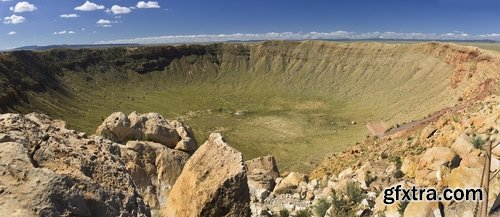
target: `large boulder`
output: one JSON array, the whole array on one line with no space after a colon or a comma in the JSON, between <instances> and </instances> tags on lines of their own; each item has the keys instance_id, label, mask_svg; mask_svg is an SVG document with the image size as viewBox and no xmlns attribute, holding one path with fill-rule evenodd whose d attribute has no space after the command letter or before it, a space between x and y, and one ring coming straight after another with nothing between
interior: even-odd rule
<instances>
[{"instance_id":1,"label":"large boulder","mask_svg":"<svg viewBox=\"0 0 500 217\"><path fill-rule=\"evenodd\" d=\"M275 179L279 177L279 172L277 167L276 162L273 156L265 156L246 161L245 163L247 167L248 173L248 184L251 189L263 189L271 192L275 186Z\"/></svg>"},{"instance_id":2,"label":"large boulder","mask_svg":"<svg viewBox=\"0 0 500 217\"><path fill-rule=\"evenodd\" d=\"M128 117L122 112L115 112L105 119L103 123L96 129L96 134L120 143L125 143L130 140L143 140L157 142L169 148L176 149L189 153L193 153L197 148L194 134L191 128L177 121L170 121L165 119L157 113L152 113L140 114L136 112L132 112Z\"/></svg>"},{"instance_id":3,"label":"large boulder","mask_svg":"<svg viewBox=\"0 0 500 217\"><path fill-rule=\"evenodd\" d=\"M460 201L458 202L452 203L444 209L444 216L447 217L473 217L478 216L474 214L479 212L479 208L476 212L477 201ZM496 215L489 215L492 216L498 216Z\"/></svg>"},{"instance_id":4,"label":"large boulder","mask_svg":"<svg viewBox=\"0 0 500 217\"><path fill-rule=\"evenodd\" d=\"M441 217L439 206L437 202L419 201L412 201L411 200L404 211L404 216L413 217Z\"/></svg>"},{"instance_id":5,"label":"large boulder","mask_svg":"<svg viewBox=\"0 0 500 217\"><path fill-rule=\"evenodd\" d=\"M447 147L435 147L428 149L425 153L421 155L415 171L415 182L417 186L441 186L442 182L446 178L449 173L451 169L456 168L460 163L460 158L454 151Z\"/></svg>"},{"instance_id":6,"label":"large boulder","mask_svg":"<svg viewBox=\"0 0 500 217\"><path fill-rule=\"evenodd\" d=\"M278 182L277 183L273 191L273 194L277 195L282 194L290 194L299 193L302 191L299 187L301 182L306 183L308 178L306 175L295 172L290 172L289 175L282 179Z\"/></svg>"},{"instance_id":7,"label":"large boulder","mask_svg":"<svg viewBox=\"0 0 500 217\"><path fill-rule=\"evenodd\" d=\"M415 171L417 166L417 162L416 164L417 159L414 157L405 157L402 162L401 170L404 174L410 178L415 178Z\"/></svg>"},{"instance_id":8,"label":"large boulder","mask_svg":"<svg viewBox=\"0 0 500 217\"><path fill-rule=\"evenodd\" d=\"M451 171L451 173L448 178L448 186L451 188L476 188L481 187L481 178L483 174L483 168L470 168L465 166L461 166Z\"/></svg>"},{"instance_id":9,"label":"large boulder","mask_svg":"<svg viewBox=\"0 0 500 217\"><path fill-rule=\"evenodd\" d=\"M167 206L161 211L164 216L178 217L193 216L250 216L250 199L249 190L247 182L247 174L241 153L231 147L222 140L222 135L215 133L210 135L208 140L195 152L187 162L181 174L178 178L173 187L168 198Z\"/></svg>"},{"instance_id":10,"label":"large boulder","mask_svg":"<svg viewBox=\"0 0 500 217\"><path fill-rule=\"evenodd\" d=\"M436 126L435 126L433 124L426 126L422 131L420 137L420 141L424 141L429 138L432 137L437 130Z\"/></svg>"},{"instance_id":11,"label":"large boulder","mask_svg":"<svg viewBox=\"0 0 500 217\"><path fill-rule=\"evenodd\" d=\"M168 196L169 193L176 180L181 173L183 168L189 157L188 153L168 148L158 143L142 141L129 141L125 146L121 146L121 155L122 159L125 163L127 170L129 171L146 203L153 209L160 209L166 205Z\"/></svg>"},{"instance_id":12,"label":"large boulder","mask_svg":"<svg viewBox=\"0 0 500 217\"><path fill-rule=\"evenodd\" d=\"M129 127L131 126L129 118L122 112L115 112L106 118L101 125L97 129L95 134L100 135L108 139L112 140L116 142L121 142L123 143L129 140L142 139L143 136L139 129Z\"/></svg>"},{"instance_id":13,"label":"large boulder","mask_svg":"<svg viewBox=\"0 0 500 217\"><path fill-rule=\"evenodd\" d=\"M453 151L460 155L460 157L464 158L465 157L475 149L469 137L464 133L457 137L456 139L452 145L451 147Z\"/></svg>"},{"instance_id":14,"label":"large boulder","mask_svg":"<svg viewBox=\"0 0 500 217\"><path fill-rule=\"evenodd\" d=\"M119 156L119 145L101 137L88 137L83 133L79 133L65 128L65 123L40 114L29 114L24 116L16 114L5 114L0 116L0 132L3 136L0 146L0 216L150 216L149 208L145 204L125 166Z\"/></svg>"}]
</instances>

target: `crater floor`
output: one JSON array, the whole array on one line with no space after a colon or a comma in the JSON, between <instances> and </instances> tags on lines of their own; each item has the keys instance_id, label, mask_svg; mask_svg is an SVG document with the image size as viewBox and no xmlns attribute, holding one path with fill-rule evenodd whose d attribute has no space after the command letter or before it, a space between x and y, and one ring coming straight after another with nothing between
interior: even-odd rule
<instances>
[{"instance_id":1,"label":"crater floor","mask_svg":"<svg viewBox=\"0 0 500 217\"><path fill-rule=\"evenodd\" d=\"M400 123L423 118L429 114L454 105L460 100L467 100L491 89L488 79L495 79L498 75L498 58L495 54L472 47L438 43L398 44L366 43L339 43L314 41L294 42L271 41L262 43L165 46L126 48L88 49L57 49L40 52L23 51L0 54L0 112L41 112L66 121L74 128L92 133L105 117L115 111L132 112L157 112L171 119L179 119L192 126L199 141L204 141L211 132L221 132L231 145L243 153L246 159L271 154L275 156L281 170L309 171L328 153L342 150L345 146L362 140L368 133L365 127L366 121L383 120L390 124Z\"/></svg>"}]
</instances>

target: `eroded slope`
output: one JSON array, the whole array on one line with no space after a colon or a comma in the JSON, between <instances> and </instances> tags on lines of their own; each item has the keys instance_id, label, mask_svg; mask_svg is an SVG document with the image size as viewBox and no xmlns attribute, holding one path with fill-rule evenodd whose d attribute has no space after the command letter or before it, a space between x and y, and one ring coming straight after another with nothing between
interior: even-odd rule
<instances>
[{"instance_id":1,"label":"eroded slope","mask_svg":"<svg viewBox=\"0 0 500 217\"><path fill-rule=\"evenodd\" d=\"M341 150L347 144L358 141L366 135L364 124L350 125L351 121L362 123L371 120L384 120L392 124L421 118L430 113L475 97L486 95L498 90L499 61L497 56L477 48L438 43L407 44L355 43L338 43L313 41L297 42L270 41L262 43L177 46L66 50L58 49L39 53L25 52L3 54L0 69L2 111L41 112L66 120L77 129L90 131L112 112L117 111L159 112L168 117L178 117L192 125L201 140L214 131L225 133L227 139L248 158L274 153L282 168L306 169L312 167L317 158L329 152ZM32 78L39 86L18 85L24 78Z\"/></svg>"}]
</instances>

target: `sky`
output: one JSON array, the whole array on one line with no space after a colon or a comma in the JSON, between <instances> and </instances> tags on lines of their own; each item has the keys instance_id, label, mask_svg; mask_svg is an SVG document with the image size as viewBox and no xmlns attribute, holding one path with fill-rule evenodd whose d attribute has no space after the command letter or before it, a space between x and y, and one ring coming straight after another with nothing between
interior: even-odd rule
<instances>
[{"instance_id":1,"label":"sky","mask_svg":"<svg viewBox=\"0 0 500 217\"><path fill-rule=\"evenodd\" d=\"M500 0L269 0L177 0L155 1L120 0L0 0L0 50L31 45L116 43L180 43L239 40L292 39L352 39L375 38L413 39L485 39L500 40Z\"/></svg>"}]
</instances>

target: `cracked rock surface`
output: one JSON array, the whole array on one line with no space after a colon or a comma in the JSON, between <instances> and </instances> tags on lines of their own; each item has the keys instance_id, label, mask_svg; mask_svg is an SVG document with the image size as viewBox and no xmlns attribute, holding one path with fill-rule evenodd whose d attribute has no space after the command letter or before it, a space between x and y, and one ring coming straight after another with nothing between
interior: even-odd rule
<instances>
[{"instance_id":1,"label":"cracked rock surface","mask_svg":"<svg viewBox=\"0 0 500 217\"><path fill-rule=\"evenodd\" d=\"M149 208L145 205L131 176L126 171L125 165L120 159L120 150L119 145L101 137L89 137L85 134L66 129L65 122L53 119L44 115L32 113L24 116L17 114L0 114L0 216L150 216Z\"/></svg>"},{"instance_id":2,"label":"cracked rock surface","mask_svg":"<svg viewBox=\"0 0 500 217\"><path fill-rule=\"evenodd\" d=\"M192 129L180 122L173 120L171 121L164 118L157 113L151 113L141 114L134 112L127 116L122 112L115 112L106 118L102 124L96 129L96 134L117 142L124 144L128 141L133 140L141 140L159 143L169 148L186 152L192 154L197 148L196 141Z\"/></svg>"}]
</instances>

